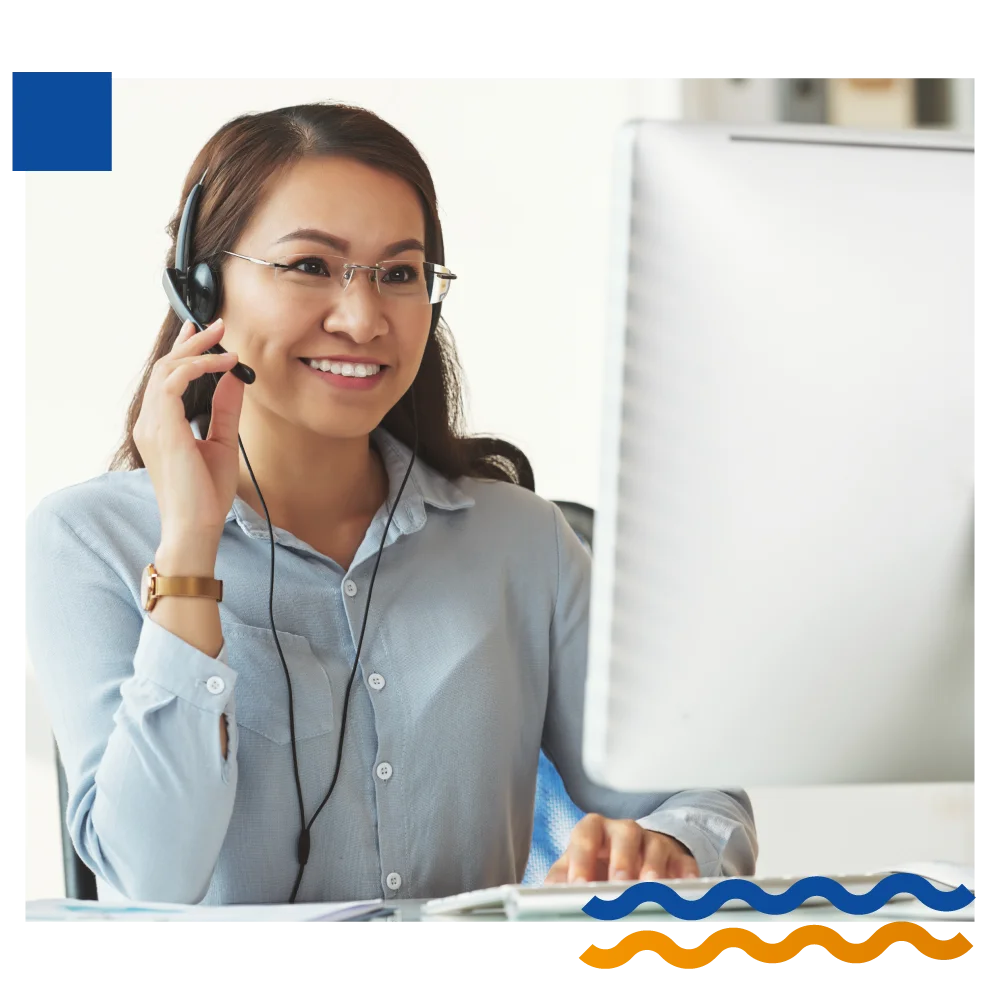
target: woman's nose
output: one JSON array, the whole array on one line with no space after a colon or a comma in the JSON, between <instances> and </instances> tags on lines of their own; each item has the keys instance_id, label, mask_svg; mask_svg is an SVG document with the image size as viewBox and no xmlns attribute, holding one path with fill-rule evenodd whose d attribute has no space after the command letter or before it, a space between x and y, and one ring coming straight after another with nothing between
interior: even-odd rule
<instances>
[{"instance_id":1,"label":"woman's nose","mask_svg":"<svg viewBox=\"0 0 1000 1000\"><path fill-rule=\"evenodd\" d=\"M345 288L340 289L324 321L324 329L328 332L342 331L358 342L365 342L385 332L388 326L383 313L381 297L368 271L356 270Z\"/></svg>"}]
</instances>

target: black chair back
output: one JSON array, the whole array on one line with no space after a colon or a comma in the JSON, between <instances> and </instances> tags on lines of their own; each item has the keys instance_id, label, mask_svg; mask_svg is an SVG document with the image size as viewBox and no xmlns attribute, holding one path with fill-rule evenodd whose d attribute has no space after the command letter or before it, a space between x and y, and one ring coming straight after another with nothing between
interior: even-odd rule
<instances>
[{"instance_id":1,"label":"black chair back","mask_svg":"<svg viewBox=\"0 0 1000 1000\"><path fill-rule=\"evenodd\" d=\"M555 500L554 502L560 509L573 530L585 543L588 549L592 549L593 543L594 512L592 508L585 505L570 501L563 501Z\"/></svg>"},{"instance_id":2,"label":"black chair back","mask_svg":"<svg viewBox=\"0 0 1000 1000\"><path fill-rule=\"evenodd\" d=\"M97 889L95 875L83 862L77 854L70 838L66 822L66 816L68 801L68 788L65 773L57 747L55 753L58 777L59 810L61 825L64 876L67 898L83 900L97 900Z\"/></svg>"}]
</instances>

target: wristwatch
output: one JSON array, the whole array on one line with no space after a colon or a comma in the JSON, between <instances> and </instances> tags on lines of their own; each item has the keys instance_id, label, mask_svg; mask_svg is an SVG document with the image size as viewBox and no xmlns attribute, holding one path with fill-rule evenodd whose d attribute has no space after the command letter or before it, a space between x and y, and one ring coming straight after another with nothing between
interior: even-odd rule
<instances>
[{"instance_id":1,"label":"wristwatch","mask_svg":"<svg viewBox=\"0 0 1000 1000\"><path fill-rule=\"evenodd\" d=\"M140 599L146 612L152 611L160 597L177 596L212 598L221 603L223 592L223 581L209 577L179 576L166 577L159 574L151 562L143 571L140 586Z\"/></svg>"}]
</instances>

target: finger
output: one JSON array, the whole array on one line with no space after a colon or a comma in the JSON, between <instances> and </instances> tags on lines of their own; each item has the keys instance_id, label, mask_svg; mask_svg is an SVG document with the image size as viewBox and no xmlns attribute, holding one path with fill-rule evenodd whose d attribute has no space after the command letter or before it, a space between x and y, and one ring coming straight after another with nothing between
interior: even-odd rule
<instances>
[{"instance_id":1,"label":"finger","mask_svg":"<svg viewBox=\"0 0 1000 1000\"><path fill-rule=\"evenodd\" d=\"M206 440L222 443L235 448L238 442L239 422L245 383L230 372L226 372L220 379L212 397L211 418Z\"/></svg>"},{"instance_id":2,"label":"finger","mask_svg":"<svg viewBox=\"0 0 1000 1000\"><path fill-rule=\"evenodd\" d=\"M668 862L667 873L667 878L695 878L700 876L700 871L697 861L681 846L672 854Z\"/></svg>"},{"instance_id":3,"label":"finger","mask_svg":"<svg viewBox=\"0 0 1000 1000\"><path fill-rule=\"evenodd\" d=\"M584 881L595 881L598 876L598 867L599 855L605 844L605 817L595 814L588 814L581 819L574 828L567 851L569 862L567 878L569 882Z\"/></svg>"},{"instance_id":4,"label":"finger","mask_svg":"<svg viewBox=\"0 0 1000 1000\"><path fill-rule=\"evenodd\" d=\"M569 865L568 853L565 853L553 864L544 880L544 884L563 883L567 881L568 875L568 863Z\"/></svg>"},{"instance_id":5,"label":"finger","mask_svg":"<svg viewBox=\"0 0 1000 1000\"><path fill-rule=\"evenodd\" d=\"M192 356L202 353L214 344L219 342L224 334L224 320L220 317L202 331L197 331L191 323L191 333L183 338L179 334L168 356L173 357L185 357Z\"/></svg>"},{"instance_id":6,"label":"finger","mask_svg":"<svg viewBox=\"0 0 1000 1000\"><path fill-rule=\"evenodd\" d=\"M238 361L235 353L209 354L172 361L170 367L164 368L163 387L168 393L181 396L191 381L207 373L229 371Z\"/></svg>"},{"instance_id":7,"label":"finger","mask_svg":"<svg viewBox=\"0 0 1000 1000\"><path fill-rule=\"evenodd\" d=\"M666 878L670 859L678 848L677 842L668 836L654 832L647 831L644 840L641 870L641 878L645 880Z\"/></svg>"},{"instance_id":8,"label":"finger","mask_svg":"<svg viewBox=\"0 0 1000 1000\"><path fill-rule=\"evenodd\" d=\"M646 831L632 820L610 825L610 852L608 870L608 877L613 880L637 879L643 858L644 839Z\"/></svg>"},{"instance_id":9,"label":"finger","mask_svg":"<svg viewBox=\"0 0 1000 1000\"><path fill-rule=\"evenodd\" d=\"M185 320L182 324L172 347L173 348L187 340L196 330L195 324L189 320Z\"/></svg>"}]
</instances>

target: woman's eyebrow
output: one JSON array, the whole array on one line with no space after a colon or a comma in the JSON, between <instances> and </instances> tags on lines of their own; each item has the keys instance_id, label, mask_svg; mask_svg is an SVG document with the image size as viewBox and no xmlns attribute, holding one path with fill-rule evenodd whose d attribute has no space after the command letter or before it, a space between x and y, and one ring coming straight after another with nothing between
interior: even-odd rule
<instances>
[{"instance_id":1,"label":"woman's eyebrow","mask_svg":"<svg viewBox=\"0 0 1000 1000\"><path fill-rule=\"evenodd\" d=\"M350 249L350 242L341 238L317 229L301 228L283 236L275 242L280 243L296 240L309 240L321 243L330 247L340 253L347 254ZM425 245L419 239L409 238L389 244L384 248L383 253L390 255L409 250L417 250L425 253Z\"/></svg>"}]
</instances>

